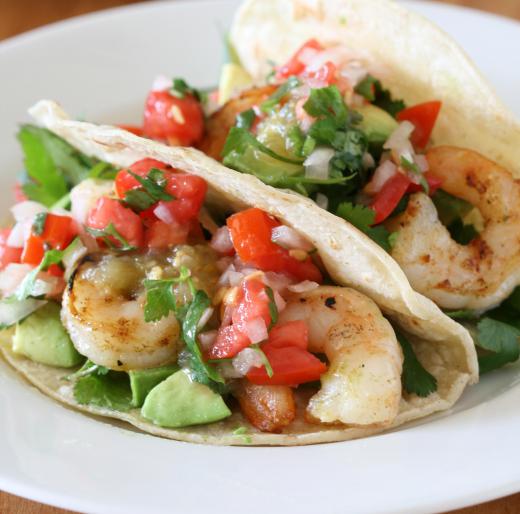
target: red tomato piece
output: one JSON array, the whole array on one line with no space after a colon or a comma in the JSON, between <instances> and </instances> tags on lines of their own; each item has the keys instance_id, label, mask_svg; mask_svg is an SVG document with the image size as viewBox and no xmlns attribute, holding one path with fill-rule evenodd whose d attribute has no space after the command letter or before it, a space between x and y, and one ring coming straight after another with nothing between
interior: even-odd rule
<instances>
[{"instance_id":1,"label":"red tomato piece","mask_svg":"<svg viewBox=\"0 0 520 514\"><path fill-rule=\"evenodd\" d=\"M259 317L263 319L268 328L271 323L271 318L269 310L269 298L266 292L266 286L261 280L255 279L251 279L242 281L241 292L238 305L232 315L232 321L239 331L245 333L247 323L252 320Z\"/></svg>"},{"instance_id":2,"label":"red tomato piece","mask_svg":"<svg viewBox=\"0 0 520 514\"><path fill-rule=\"evenodd\" d=\"M281 225L279 222L258 208L251 208L230 216L227 220L227 225L230 230L231 238L236 251L241 260L264 271L284 272L299 280L309 280L317 282L322 282L322 274L309 256L303 262L290 256L288 251L271 241L271 233L273 228Z\"/></svg>"},{"instance_id":3,"label":"red tomato piece","mask_svg":"<svg viewBox=\"0 0 520 514\"><path fill-rule=\"evenodd\" d=\"M146 229L144 234L145 246L149 248L153 248L157 249L162 248L166 248L180 244L182 244L186 242L190 227L186 225L182 225L175 223L168 223L158 220L151 223Z\"/></svg>"},{"instance_id":4,"label":"red tomato piece","mask_svg":"<svg viewBox=\"0 0 520 514\"><path fill-rule=\"evenodd\" d=\"M57 264L51 264L47 270L47 273L52 276L57 277L63 277L64 273L64 270Z\"/></svg>"},{"instance_id":5,"label":"red tomato piece","mask_svg":"<svg viewBox=\"0 0 520 514\"><path fill-rule=\"evenodd\" d=\"M165 191L175 198L170 201L164 201L158 202L168 208L173 218L180 223L186 223L198 217L199 212L204 200L207 189L207 184L205 180L197 176L183 173L173 173L168 176L168 180Z\"/></svg>"},{"instance_id":6,"label":"red tomato piece","mask_svg":"<svg viewBox=\"0 0 520 514\"><path fill-rule=\"evenodd\" d=\"M25 264L30 264L35 266L39 265L45 253L43 240L38 236L31 234L25 243L21 257L21 262Z\"/></svg>"},{"instance_id":7,"label":"red tomato piece","mask_svg":"<svg viewBox=\"0 0 520 514\"><path fill-rule=\"evenodd\" d=\"M428 171L423 174L429 186L429 192L430 196L433 196L437 190L441 187L443 180L432 173ZM423 191L423 188L421 184L416 184L412 182L409 186L407 192L410 193Z\"/></svg>"},{"instance_id":8,"label":"red tomato piece","mask_svg":"<svg viewBox=\"0 0 520 514\"><path fill-rule=\"evenodd\" d=\"M306 50L311 49L319 51L323 50L322 45L315 39L310 39L300 47L287 63L276 70L276 79L285 79L293 75L299 75L305 70L305 64L301 60L302 55Z\"/></svg>"},{"instance_id":9,"label":"red tomato piece","mask_svg":"<svg viewBox=\"0 0 520 514\"><path fill-rule=\"evenodd\" d=\"M167 91L152 91L148 95L145 106L143 129L144 135L150 138L169 141L172 145L193 146L202 138L204 131L204 115L200 103L193 95L187 94L182 98L178 98Z\"/></svg>"},{"instance_id":10,"label":"red tomato piece","mask_svg":"<svg viewBox=\"0 0 520 514\"><path fill-rule=\"evenodd\" d=\"M127 169L120 170L116 176L115 181L115 187L118 197L122 199L127 191L141 187L141 184L128 172L130 171L135 174L142 177L146 177L152 168L156 168L164 171L171 170L171 167L160 161L148 158L136 162Z\"/></svg>"},{"instance_id":11,"label":"red tomato piece","mask_svg":"<svg viewBox=\"0 0 520 514\"><path fill-rule=\"evenodd\" d=\"M413 106L405 109L397 114L397 119L400 121L410 121L415 127L415 128L411 136L411 142L418 148L423 148L427 145L442 106L442 102L438 101L432 101Z\"/></svg>"},{"instance_id":12,"label":"red tomato piece","mask_svg":"<svg viewBox=\"0 0 520 514\"><path fill-rule=\"evenodd\" d=\"M376 212L374 223L374 225L378 224L385 220L394 210L403 196L407 191L411 181L404 173L396 173L384 184L381 190L377 193L372 202L371 207Z\"/></svg>"},{"instance_id":13,"label":"red tomato piece","mask_svg":"<svg viewBox=\"0 0 520 514\"><path fill-rule=\"evenodd\" d=\"M297 347L306 350L308 346L308 327L305 321L301 320L296 320L278 324L270 330L268 342L264 344L263 349L270 349L291 346Z\"/></svg>"},{"instance_id":14,"label":"red tomato piece","mask_svg":"<svg viewBox=\"0 0 520 514\"><path fill-rule=\"evenodd\" d=\"M259 385L296 385L307 382L318 380L327 368L325 364L308 351L295 346L289 346L277 348L270 348L267 344L263 349L273 371L272 377L268 376L265 366L258 368L251 368L247 374L247 378L253 383Z\"/></svg>"},{"instance_id":15,"label":"red tomato piece","mask_svg":"<svg viewBox=\"0 0 520 514\"><path fill-rule=\"evenodd\" d=\"M242 350L248 347L251 343L248 337L237 329L236 325L227 325L229 326L219 328L216 339L208 354L208 359L223 359L232 357L236 355Z\"/></svg>"},{"instance_id":16,"label":"red tomato piece","mask_svg":"<svg viewBox=\"0 0 520 514\"><path fill-rule=\"evenodd\" d=\"M4 229L0 231L0 269L5 268L8 264L15 263L19 263L21 259L22 252L22 248L17 248L11 247L7 245L7 240L10 234L11 229Z\"/></svg>"},{"instance_id":17,"label":"red tomato piece","mask_svg":"<svg viewBox=\"0 0 520 514\"><path fill-rule=\"evenodd\" d=\"M143 128L138 126L122 124L118 125L118 127L122 129L132 133L138 136L143 136Z\"/></svg>"},{"instance_id":18,"label":"red tomato piece","mask_svg":"<svg viewBox=\"0 0 520 514\"><path fill-rule=\"evenodd\" d=\"M71 217L58 215L49 212L46 217L43 232L39 236L45 245L46 246L50 246L54 249L62 250L67 247L77 233L75 221Z\"/></svg>"},{"instance_id":19,"label":"red tomato piece","mask_svg":"<svg viewBox=\"0 0 520 514\"><path fill-rule=\"evenodd\" d=\"M100 197L89 213L87 220L87 226L97 229L104 229L111 223L123 238L132 246L141 247L143 240L143 229L142 222L139 216L130 209L124 207L118 200L105 197ZM117 240L113 240L114 244L118 244Z\"/></svg>"}]
</instances>

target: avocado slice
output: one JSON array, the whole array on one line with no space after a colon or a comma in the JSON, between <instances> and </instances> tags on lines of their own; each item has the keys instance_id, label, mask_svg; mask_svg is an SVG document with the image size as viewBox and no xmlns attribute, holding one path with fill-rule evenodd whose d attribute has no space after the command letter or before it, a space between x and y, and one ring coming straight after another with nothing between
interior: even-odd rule
<instances>
[{"instance_id":1,"label":"avocado slice","mask_svg":"<svg viewBox=\"0 0 520 514\"><path fill-rule=\"evenodd\" d=\"M363 116L362 120L359 123L358 127L364 132L368 139L369 143L380 145L384 144L394 130L398 127L398 123L392 116L382 109L371 104L367 104L356 108L356 111Z\"/></svg>"},{"instance_id":2,"label":"avocado slice","mask_svg":"<svg viewBox=\"0 0 520 514\"><path fill-rule=\"evenodd\" d=\"M228 101L238 90L242 90L253 85L253 80L250 74L241 66L235 63L227 63L223 65L220 77L219 86L219 104L222 105Z\"/></svg>"},{"instance_id":3,"label":"avocado slice","mask_svg":"<svg viewBox=\"0 0 520 514\"><path fill-rule=\"evenodd\" d=\"M130 383L132 394L132 404L134 407L138 407L142 406L148 394L154 387L180 369L175 365L169 365L156 368L140 370L133 370L129 371Z\"/></svg>"},{"instance_id":4,"label":"avocado slice","mask_svg":"<svg viewBox=\"0 0 520 514\"><path fill-rule=\"evenodd\" d=\"M141 410L142 415L155 424L163 427L176 428L193 425L211 423L226 418L232 414L220 395L216 393L207 386L192 380L185 371L181 370L175 373L152 389L148 395Z\"/></svg>"},{"instance_id":5,"label":"avocado slice","mask_svg":"<svg viewBox=\"0 0 520 514\"><path fill-rule=\"evenodd\" d=\"M21 354L36 362L57 367L71 367L80 364L85 358L77 352L60 320L60 306L54 302L49 302L16 325L12 348L15 353Z\"/></svg>"}]
</instances>

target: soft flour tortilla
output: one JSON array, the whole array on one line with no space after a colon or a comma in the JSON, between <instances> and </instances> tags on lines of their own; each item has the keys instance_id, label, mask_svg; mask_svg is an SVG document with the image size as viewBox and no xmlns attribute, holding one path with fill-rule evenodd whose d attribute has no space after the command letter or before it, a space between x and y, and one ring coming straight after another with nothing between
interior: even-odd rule
<instances>
[{"instance_id":1,"label":"soft flour tortilla","mask_svg":"<svg viewBox=\"0 0 520 514\"><path fill-rule=\"evenodd\" d=\"M238 11L231 32L231 38L244 66L256 80L264 81L273 64L283 63L308 39L315 38L326 46L341 44L368 58L369 68L397 98L402 98L410 105L435 99L443 101L443 107L433 134L435 144L446 144L473 149L511 170L516 177L520 177L520 124L504 106L464 52L451 38L431 22L399 5L387 0L247 0Z\"/></svg>"},{"instance_id":2,"label":"soft flour tortilla","mask_svg":"<svg viewBox=\"0 0 520 514\"><path fill-rule=\"evenodd\" d=\"M50 101L41 101L29 111L38 122L63 138L83 152L122 167L144 158L154 158L205 179L209 186L209 202L237 210L252 206L261 208L303 234L315 245L328 271L337 284L356 288L375 300L384 313L398 323L409 335L419 358L425 367L438 379L438 391L425 398L404 394L398 416L391 427L452 407L467 385L478 381L478 366L473 342L468 332L461 326L443 314L435 304L412 290L404 274L387 253L352 226L320 208L311 200L267 186L253 176L230 170L195 149L166 146L141 138L117 128L71 121L58 105ZM6 359L31 382L45 393L70 406L90 413L124 420L148 433L185 441L222 444L299 445L352 439L380 432L382 428L349 428L308 424L303 417L305 398L301 394L299 401L301 405L297 420L282 434L260 433L238 411L231 418L214 424L175 430L156 427L141 417L139 410L122 413L96 407L78 405L73 398L71 388L62 378L68 371L38 364L12 353L7 340L2 346ZM232 434L240 425L249 428L246 436Z\"/></svg>"}]
</instances>

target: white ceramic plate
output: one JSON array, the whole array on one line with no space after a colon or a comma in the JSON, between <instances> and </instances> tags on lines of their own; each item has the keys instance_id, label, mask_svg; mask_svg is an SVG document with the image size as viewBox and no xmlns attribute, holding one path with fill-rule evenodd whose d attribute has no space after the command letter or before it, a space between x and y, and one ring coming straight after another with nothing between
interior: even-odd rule
<instances>
[{"instance_id":1,"label":"white ceramic plate","mask_svg":"<svg viewBox=\"0 0 520 514\"><path fill-rule=\"evenodd\" d=\"M440 511L476 503L520 490L520 407L520 365L487 376L467 393L451 412L401 430L358 441L296 448L224 448L178 443L141 434L70 411L33 390L0 362L0 489L44 502L81 511L124 514L165 512L226 514L243 513L393 513ZM200 87L215 84L222 54L221 35L230 22L236 1L149 3L87 16L38 30L0 45L0 82L2 91L0 200L1 212L7 211L14 175L21 167L21 156L13 135L28 106L43 96L59 100L73 115L99 121L136 122L140 117L143 100L154 76L159 72L185 77ZM520 55L520 26L505 19L432 3L409 2L409 6L436 21L461 42L512 109L520 115L520 74L511 57Z\"/></svg>"}]
</instances>

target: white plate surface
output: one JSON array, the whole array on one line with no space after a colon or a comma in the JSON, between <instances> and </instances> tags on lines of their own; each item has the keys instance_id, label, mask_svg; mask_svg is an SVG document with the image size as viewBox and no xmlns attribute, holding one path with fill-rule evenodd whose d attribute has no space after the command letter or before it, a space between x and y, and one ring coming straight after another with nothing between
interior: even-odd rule
<instances>
[{"instance_id":1,"label":"white plate surface","mask_svg":"<svg viewBox=\"0 0 520 514\"><path fill-rule=\"evenodd\" d=\"M0 489L47 503L81 511L101 513L266 513L395 513L439 511L477 503L520 490L520 408L520 365L487 376L467 393L452 411L392 433L357 441L296 448L224 448L178 443L137 433L67 410L28 386L0 362ZM184 77L200 87L215 84L222 56L221 34L229 24L237 2L228 1L180 3L149 3L90 15L28 33L0 45L0 83L2 87L0 205L4 213L11 202L10 189L16 172L21 168L21 156L13 135L27 108L39 98L56 98L75 116L106 122L137 122L152 79L158 72ZM520 25L502 18L427 2L406 2L412 8L428 16L460 41L514 112L520 116L520 73L512 58L520 54Z\"/></svg>"}]
</instances>

